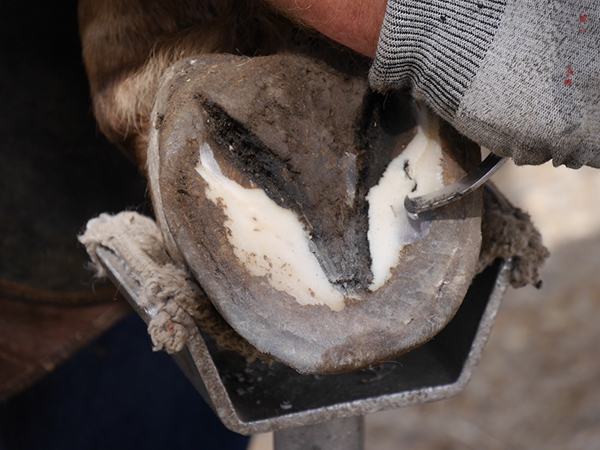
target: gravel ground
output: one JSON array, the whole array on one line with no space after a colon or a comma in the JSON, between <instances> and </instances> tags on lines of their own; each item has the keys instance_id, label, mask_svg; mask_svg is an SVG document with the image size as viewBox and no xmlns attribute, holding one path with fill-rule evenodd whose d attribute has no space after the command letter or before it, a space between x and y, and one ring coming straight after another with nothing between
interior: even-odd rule
<instances>
[{"instance_id":1,"label":"gravel ground","mask_svg":"<svg viewBox=\"0 0 600 450\"><path fill-rule=\"evenodd\" d=\"M496 175L495 182L515 204L531 214L552 254L542 272L544 285L540 291L530 287L507 292L479 367L466 389L454 398L439 402L372 414L366 418L367 434L366 448L370 450L502 450L506 449L549 450L600 450L600 275L600 171L585 168L577 171L545 165L537 167L516 167L510 163ZM262 434L254 439L251 450L265 450L272 447L270 436Z\"/></svg>"}]
</instances>

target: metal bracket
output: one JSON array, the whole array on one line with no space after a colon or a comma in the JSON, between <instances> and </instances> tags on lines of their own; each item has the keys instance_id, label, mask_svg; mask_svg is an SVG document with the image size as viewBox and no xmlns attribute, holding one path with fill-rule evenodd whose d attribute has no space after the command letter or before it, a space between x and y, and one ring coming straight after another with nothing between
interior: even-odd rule
<instances>
[{"instance_id":1,"label":"metal bracket","mask_svg":"<svg viewBox=\"0 0 600 450\"><path fill-rule=\"evenodd\" d=\"M479 361L504 293L509 283L511 260L499 260L475 278L456 316L434 339L420 347L394 360L363 371L337 375L302 375L282 364L274 363L270 365L257 361L250 363L236 353L219 349L211 338L200 330L189 338L187 348L172 357L225 425L234 432L247 435L320 424L380 411L440 400L456 395L466 386ZM114 283L136 311L148 323L151 312L143 309L137 300L138 284L130 277L128 269L116 255L104 247L98 247L97 255Z\"/></svg>"}]
</instances>

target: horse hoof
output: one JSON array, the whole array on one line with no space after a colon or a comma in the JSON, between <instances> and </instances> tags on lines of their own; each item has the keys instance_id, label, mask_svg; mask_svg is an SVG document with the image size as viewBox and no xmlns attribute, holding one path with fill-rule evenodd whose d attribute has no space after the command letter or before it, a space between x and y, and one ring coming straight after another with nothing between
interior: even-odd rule
<instances>
[{"instance_id":1,"label":"horse hoof","mask_svg":"<svg viewBox=\"0 0 600 450\"><path fill-rule=\"evenodd\" d=\"M154 107L149 152L149 178L157 219L173 254L183 259L224 319L258 350L303 373L339 373L372 366L398 356L430 340L451 320L461 303L472 280L481 245L481 196L479 192L438 210L417 223L408 220L402 204L407 193L424 194L461 178L479 159L479 148L463 139L421 105L413 103L408 94L382 95L371 92L362 70L337 70L317 58L295 54L250 58L220 54L182 61L173 66L163 78Z\"/></svg>"}]
</instances>

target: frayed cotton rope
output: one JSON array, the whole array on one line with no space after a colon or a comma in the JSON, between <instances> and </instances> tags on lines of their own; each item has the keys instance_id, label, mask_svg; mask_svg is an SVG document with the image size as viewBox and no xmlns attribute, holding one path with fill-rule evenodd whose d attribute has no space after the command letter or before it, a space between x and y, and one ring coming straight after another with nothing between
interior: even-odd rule
<instances>
[{"instance_id":1,"label":"frayed cotton rope","mask_svg":"<svg viewBox=\"0 0 600 450\"><path fill-rule=\"evenodd\" d=\"M488 183L483 191L484 213L482 220L482 245L481 252L475 273L479 273L499 258L512 258L513 262L510 278L511 285L516 288L528 285L541 287L540 269L549 256L549 252L542 242L541 234L533 224L529 215L511 204L492 183Z\"/></svg>"},{"instance_id":2,"label":"frayed cotton rope","mask_svg":"<svg viewBox=\"0 0 600 450\"><path fill-rule=\"evenodd\" d=\"M155 350L165 349L169 353L174 353L182 350L196 326L194 318L199 318L200 312L196 301L203 295L186 270L175 265L165 250L162 236L154 221L135 212L123 212L114 216L103 214L88 222L85 232L78 238L85 246L99 277L106 277L107 273L99 262L96 252L98 246L106 247L115 253L125 264L131 272L132 277L141 285L139 299L143 306L155 312L148 326L148 330Z\"/></svg>"},{"instance_id":3,"label":"frayed cotton rope","mask_svg":"<svg viewBox=\"0 0 600 450\"><path fill-rule=\"evenodd\" d=\"M189 272L171 258L166 249L162 234L153 220L134 212L123 212L116 215L103 214L89 221L85 231L79 239L85 246L99 278L108 276L98 259L96 250L99 245L109 249L124 262L131 275L140 286L140 301L145 308L156 311L147 327L156 351L163 349L169 353L175 353L182 350L191 334L196 332L196 324L212 336L220 348L237 352L251 362L256 359L266 362L272 361L269 357L259 352L236 332L220 315L208 300Z\"/></svg>"}]
</instances>

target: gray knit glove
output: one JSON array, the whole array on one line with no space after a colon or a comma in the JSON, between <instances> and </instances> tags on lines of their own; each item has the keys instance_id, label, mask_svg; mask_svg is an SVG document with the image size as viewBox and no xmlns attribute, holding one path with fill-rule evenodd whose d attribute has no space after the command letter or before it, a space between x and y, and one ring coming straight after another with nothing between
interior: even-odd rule
<instances>
[{"instance_id":1,"label":"gray knit glove","mask_svg":"<svg viewBox=\"0 0 600 450\"><path fill-rule=\"evenodd\" d=\"M375 59L369 76L373 89L383 91L411 86L414 97L421 99L465 135L501 156L512 156L517 164L540 164L552 158L555 165L564 164L575 169L587 165L600 168L600 0L547 0L389 0Z\"/></svg>"}]
</instances>

